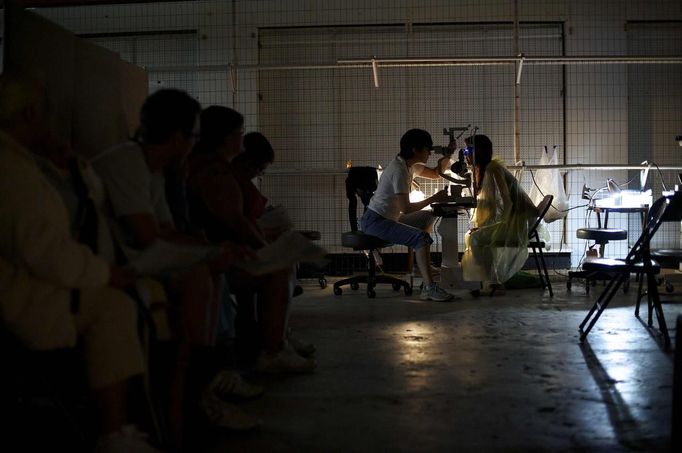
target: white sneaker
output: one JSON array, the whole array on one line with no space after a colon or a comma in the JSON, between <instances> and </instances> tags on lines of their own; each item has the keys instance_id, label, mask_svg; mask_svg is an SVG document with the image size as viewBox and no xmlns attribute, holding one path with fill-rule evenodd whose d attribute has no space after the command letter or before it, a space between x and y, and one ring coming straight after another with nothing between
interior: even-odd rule
<instances>
[{"instance_id":1,"label":"white sneaker","mask_svg":"<svg viewBox=\"0 0 682 453\"><path fill-rule=\"evenodd\" d=\"M258 418L245 412L237 406L226 402L214 395L209 393L205 393L201 401L201 406L209 422L215 427L236 431L245 431L252 430L259 427L262 422Z\"/></svg>"},{"instance_id":2,"label":"white sneaker","mask_svg":"<svg viewBox=\"0 0 682 453\"><path fill-rule=\"evenodd\" d=\"M293 373L291 374L310 373L316 368L316 363L314 360L305 358L298 355L288 343L285 343L284 347L277 353L273 355L262 350L256 362L256 370L265 373L274 374Z\"/></svg>"},{"instance_id":3,"label":"white sneaker","mask_svg":"<svg viewBox=\"0 0 682 453\"><path fill-rule=\"evenodd\" d=\"M134 425L125 425L118 431L108 434L99 441L96 448L96 453L160 453L160 451L152 447L147 440L149 435L137 429Z\"/></svg>"},{"instance_id":4,"label":"white sneaker","mask_svg":"<svg viewBox=\"0 0 682 453\"><path fill-rule=\"evenodd\" d=\"M294 350L297 354L303 357L308 358L312 357L316 353L316 348L314 344L302 341L296 337L289 331L287 335L287 340L289 344Z\"/></svg>"},{"instance_id":5,"label":"white sneaker","mask_svg":"<svg viewBox=\"0 0 682 453\"><path fill-rule=\"evenodd\" d=\"M438 284L434 282L429 285L425 285L421 292L420 297L421 300L446 301L453 300L453 295L448 293L438 286Z\"/></svg>"},{"instance_id":6,"label":"white sneaker","mask_svg":"<svg viewBox=\"0 0 682 453\"><path fill-rule=\"evenodd\" d=\"M225 401L238 400L246 400L256 398L260 396L264 393L263 387L249 383L243 380L239 374L235 372L227 370L223 370L216 375L206 389L205 392L212 394Z\"/></svg>"}]
</instances>

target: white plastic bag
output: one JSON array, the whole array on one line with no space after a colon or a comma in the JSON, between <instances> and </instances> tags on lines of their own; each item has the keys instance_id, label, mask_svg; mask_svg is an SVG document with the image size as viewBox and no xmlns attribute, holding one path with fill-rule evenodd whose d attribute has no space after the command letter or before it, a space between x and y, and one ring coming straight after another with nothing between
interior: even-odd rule
<instances>
[{"instance_id":1,"label":"white plastic bag","mask_svg":"<svg viewBox=\"0 0 682 453\"><path fill-rule=\"evenodd\" d=\"M556 220L566 217L568 208L568 198L564 188L563 181L559 169L543 169L535 171L534 176L535 183L532 187L529 195L531 199L536 205L540 203L545 195L553 195L554 197L552 204L544 218L545 222L550 223ZM549 153L546 146L543 149L539 165L558 165L558 157L555 145Z\"/></svg>"},{"instance_id":2,"label":"white plastic bag","mask_svg":"<svg viewBox=\"0 0 682 453\"><path fill-rule=\"evenodd\" d=\"M537 228L538 237L540 242L544 242L545 246L544 248L546 251L551 250L551 235L544 221L541 221Z\"/></svg>"}]
</instances>

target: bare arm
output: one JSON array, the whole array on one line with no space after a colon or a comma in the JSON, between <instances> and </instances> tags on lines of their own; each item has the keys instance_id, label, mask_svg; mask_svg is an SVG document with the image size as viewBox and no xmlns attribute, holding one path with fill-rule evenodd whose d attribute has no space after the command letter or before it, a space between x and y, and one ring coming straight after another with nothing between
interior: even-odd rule
<instances>
[{"instance_id":1,"label":"bare arm","mask_svg":"<svg viewBox=\"0 0 682 453\"><path fill-rule=\"evenodd\" d=\"M435 202L442 202L447 200L448 195L446 190L441 190L432 196L422 201L413 203L409 201L409 195L404 193L397 194L399 200L399 204L401 208L401 212L405 214L418 211L431 204Z\"/></svg>"},{"instance_id":2,"label":"bare arm","mask_svg":"<svg viewBox=\"0 0 682 453\"><path fill-rule=\"evenodd\" d=\"M139 213L123 216L120 218L124 227L132 237L136 247L143 249L150 245L155 239L161 239L171 243L184 244L206 244L205 240L177 231L173 225L168 223L159 224L155 217L151 214L147 213Z\"/></svg>"},{"instance_id":3,"label":"bare arm","mask_svg":"<svg viewBox=\"0 0 682 453\"><path fill-rule=\"evenodd\" d=\"M119 217L121 222L133 239L135 246L141 248L145 248L151 244L156 239L160 236L161 231L158 223L155 217L149 213L137 213Z\"/></svg>"},{"instance_id":4,"label":"bare arm","mask_svg":"<svg viewBox=\"0 0 682 453\"><path fill-rule=\"evenodd\" d=\"M450 162L450 157L441 157L438 161L436 166L432 167L423 166L421 173L417 176L422 177L429 179L436 179L440 178L445 171L449 168ZM422 165L420 164L414 164L417 165Z\"/></svg>"},{"instance_id":5,"label":"bare arm","mask_svg":"<svg viewBox=\"0 0 682 453\"><path fill-rule=\"evenodd\" d=\"M243 195L240 186L232 175L218 174L216 175L209 175L196 185L209 211L227 228L234 232L238 236L238 241L258 249L268 243L260 229L246 218L243 212Z\"/></svg>"}]
</instances>

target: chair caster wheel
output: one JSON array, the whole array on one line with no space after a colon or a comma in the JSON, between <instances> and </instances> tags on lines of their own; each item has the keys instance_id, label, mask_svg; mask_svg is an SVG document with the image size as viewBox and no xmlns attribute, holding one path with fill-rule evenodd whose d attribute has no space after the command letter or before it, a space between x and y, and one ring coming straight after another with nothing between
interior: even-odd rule
<instances>
[{"instance_id":1,"label":"chair caster wheel","mask_svg":"<svg viewBox=\"0 0 682 453\"><path fill-rule=\"evenodd\" d=\"M334 287L333 291L335 295L339 296L342 295L342 289L339 287Z\"/></svg>"},{"instance_id":2,"label":"chair caster wheel","mask_svg":"<svg viewBox=\"0 0 682 453\"><path fill-rule=\"evenodd\" d=\"M368 298L375 298L376 294L376 293L373 289L369 289L368 288L367 293Z\"/></svg>"},{"instance_id":3,"label":"chair caster wheel","mask_svg":"<svg viewBox=\"0 0 682 453\"><path fill-rule=\"evenodd\" d=\"M319 285L321 289L325 289L327 286L327 280L324 278L320 278L318 281Z\"/></svg>"},{"instance_id":4,"label":"chair caster wheel","mask_svg":"<svg viewBox=\"0 0 682 453\"><path fill-rule=\"evenodd\" d=\"M404 294L408 296L412 295L412 291L413 292L411 287L408 286L404 288Z\"/></svg>"},{"instance_id":5,"label":"chair caster wheel","mask_svg":"<svg viewBox=\"0 0 682 453\"><path fill-rule=\"evenodd\" d=\"M359 288L359 284L357 283L352 283L351 282L350 287L353 291L357 291Z\"/></svg>"},{"instance_id":6,"label":"chair caster wheel","mask_svg":"<svg viewBox=\"0 0 682 453\"><path fill-rule=\"evenodd\" d=\"M399 291L401 287L402 286L398 283L392 283L392 289L395 291Z\"/></svg>"}]
</instances>

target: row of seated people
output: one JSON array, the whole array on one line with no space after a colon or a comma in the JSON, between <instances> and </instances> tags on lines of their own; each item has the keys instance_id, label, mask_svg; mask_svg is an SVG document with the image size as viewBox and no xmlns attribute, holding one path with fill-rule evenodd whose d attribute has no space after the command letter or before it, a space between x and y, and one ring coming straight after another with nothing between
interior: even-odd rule
<instances>
[{"instance_id":1,"label":"row of seated people","mask_svg":"<svg viewBox=\"0 0 682 453\"><path fill-rule=\"evenodd\" d=\"M186 414L198 405L210 423L229 429L252 429L260 422L228 401L260 395L264 389L244 381L233 369L226 369L226 352L215 345L223 334L234 331L231 314L235 295L242 311L255 310L256 331L248 335L256 369L265 372L311 372L315 367L313 346L287 341L292 272L289 268L254 277L236 266L255 257L255 253L281 232L261 230L257 222L267 203L250 180L275 158L271 146L261 134L243 135L244 117L228 107L210 107L202 111L198 102L180 90L160 90L149 96L141 109L140 125L134 139L99 154L89 163L75 156L50 134L45 110L46 96L40 85L21 76L0 75L0 269L0 324L30 349L47 350L72 346L83 340L92 400L102 416L97 444L99 451L156 451L130 423L128 389L131 379L145 372L146 363L137 329L136 302L149 308L151 296L166 302L153 330L162 333L169 325L165 343L173 358L163 371L153 374L167 379L167 414L161 414L170 422L170 448L182 448ZM161 242L189 257L185 266L162 268L150 278L129 265L148 248ZM173 175L172 193L173 209L168 206L164 173Z\"/></svg>"}]
</instances>

